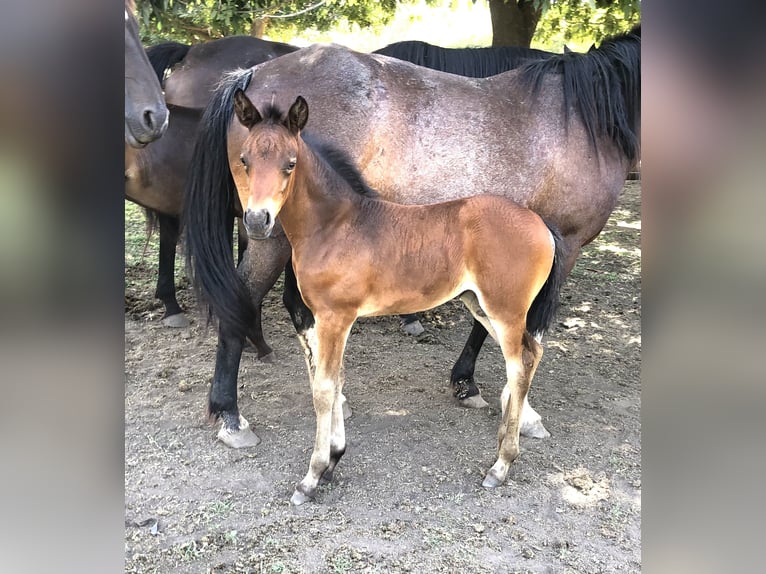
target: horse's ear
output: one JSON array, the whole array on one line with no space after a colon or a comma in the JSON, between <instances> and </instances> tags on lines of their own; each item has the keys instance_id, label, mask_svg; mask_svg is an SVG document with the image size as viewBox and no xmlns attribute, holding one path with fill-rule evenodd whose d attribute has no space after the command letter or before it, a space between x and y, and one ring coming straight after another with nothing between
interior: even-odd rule
<instances>
[{"instance_id":1,"label":"horse's ear","mask_svg":"<svg viewBox=\"0 0 766 574\"><path fill-rule=\"evenodd\" d=\"M299 95L289 110L287 118L287 126L290 131L297 134L306 125L308 118L308 105L305 99Z\"/></svg>"},{"instance_id":2,"label":"horse's ear","mask_svg":"<svg viewBox=\"0 0 766 574\"><path fill-rule=\"evenodd\" d=\"M235 113L240 122L248 129L262 120L262 118L260 114L242 89L238 88L233 95Z\"/></svg>"}]
</instances>

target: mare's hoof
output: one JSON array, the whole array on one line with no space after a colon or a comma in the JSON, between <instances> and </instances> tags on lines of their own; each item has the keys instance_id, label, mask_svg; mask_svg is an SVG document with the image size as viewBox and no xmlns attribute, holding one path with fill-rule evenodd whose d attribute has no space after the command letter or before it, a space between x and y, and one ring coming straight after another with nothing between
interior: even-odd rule
<instances>
[{"instance_id":1,"label":"mare's hoof","mask_svg":"<svg viewBox=\"0 0 766 574\"><path fill-rule=\"evenodd\" d=\"M308 496L302 493L296 489L293 494L291 498L291 503L296 506L299 506L305 503L313 500L313 497Z\"/></svg>"},{"instance_id":2,"label":"mare's hoof","mask_svg":"<svg viewBox=\"0 0 766 574\"><path fill-rule=\"evenodd\" d=\"M481 485L486 488L495 488L502 485L503 481L497 478L489 472L485 477Z\"/></svg>"},{"instance_id":3,"label":"mare's hoof","mask_svg":"<svg viewBox=\"0 0 766 574\"><path fill-rule=\"evenodd\" d=\"M488 403L482 398L480 394L477 394L458 401L461 406L468 408L478 409L488 407Z\"/></svg>"},{"instance_id":4,"label":"mare's hoof","mask_svg":"<svg viewBox=\"0 0 766 574\"><path fill-rule=\"evenodd\" d=\"M406 334L413 336L418 336L422 334L425 330L419 320L414 321L409 323L403 323L402 328Z\"/></svg>"},{"instance_id":5,"label":"mare's hoof","mask_svg":"<svg viewBox=\"0 0 766 574\"><path fill-rule=\"evenodd\" d=\"M545 428L540 419L528 422L522 421L520 427L520 434L529 438L536 438L540 439L547 438L551 436L549 432Z\"/></svg>"},{"instance_id":6,"label":"mare's hoof","mask_svg":"<svg viewBox=\"0 0 766 574\"><path fill-rule=\"evenodd\" d=\"M236 449L254 447L260 443L261 439L250 429L249 424L245 418L240 415L240 428L236 430L222 426L218 433L217 438L226 445L232 448Z\"/></svg>"},{"instance_id":7,"label":"mare's hoof","mask_svg":"<svg viewBox=\"0 0 766 574\"><path fill-rule=\"evenodd\" d=\"M272 351L262 356L258 356L258 361L267 364L275 364L277 361L276 353Z\"/></svg>"},{"instance_id":8,"label":"mare's hoof","mask_svg":"<svg viewBox=\"0 0 766 574\"><path fill-rule=\"evenodd\" d=\"M348 401L343 401L342 405L342 409L343 415L344 420L348 420L352 415L353 414L351 409L348 405Z\"/></svg>"},{"instance_id":9,"label":"mare's hoof","mask_svg":"<svg viewBox=\"0 0 766 574\"><path fill-rule=\"evenodd\" d=\"M182 313L178 313L176 314L164 317L161 321L165 327L176 328L184 328L189 326L190 322L188 318Z\"/></svg>"}]
</instances>

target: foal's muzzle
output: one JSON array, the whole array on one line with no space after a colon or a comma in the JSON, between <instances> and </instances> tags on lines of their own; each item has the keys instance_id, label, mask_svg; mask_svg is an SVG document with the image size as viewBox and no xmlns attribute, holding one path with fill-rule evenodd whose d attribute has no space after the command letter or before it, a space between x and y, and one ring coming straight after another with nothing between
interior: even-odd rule
<instances>
[{"instance_id":1,"label":"foal's muzzle","mask_svg":"<svg viewBox=\"0 0 766 574\"><path fill-rule=\"evenodd\" d=\"M243 220L249 238L254 239L263 239L269 237L274 225L274 219L267 209L256 210L246 209Z\"/></svg>"}]
</instances>

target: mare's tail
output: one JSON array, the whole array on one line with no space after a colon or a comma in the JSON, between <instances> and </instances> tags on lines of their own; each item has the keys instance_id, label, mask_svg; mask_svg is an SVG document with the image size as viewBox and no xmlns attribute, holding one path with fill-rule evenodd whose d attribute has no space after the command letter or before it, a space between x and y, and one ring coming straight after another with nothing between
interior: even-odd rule
<instances>
[{"instance_id":1,"label":"mare's tail","mask_svg":"<svg viewBox=\"0 0 766 574\"><path fill-rule=\"evenodd\" d=\"M233 115L232 95L238 89L247 89L253 70L235 70L225 75L207 107L201 121L186 183L184 208L182 218L188 266L199 299L208 305L210 311L219 321L222 326L244 337L255 317L255 310L246 287L234 268L232 255L233 241L232 232L234 208L238 200L235 185L230 171L227 149L227 135Z\"/></svg>"},{"instance_id":2,"label":"mare's tail","mask_svg":"<svg viewBox=\"0 0 766 574\"><path fill-rule=\"evenodd\" d=\"M182 61L186 56L191 46L176 42L171 41L158 44L146 49L147 56L160 82L160 85L163 85L164 76L166 71L176 64Z\"/></svg>"},{"instance_id":3,"label":"mare's tail","mask_svg":"<svg viewBox=\"0 0 766 574\"><path fill-rule=\"evenodd\" d=\"M560 293L564 278L565 245L562 236L556 227L546 221L547 226L553 237L555 246L553 264L548 278L534 300L527 314L527 331L537 337L546 333L552 323L559 305Z\"/></svg>"}]
</instances>

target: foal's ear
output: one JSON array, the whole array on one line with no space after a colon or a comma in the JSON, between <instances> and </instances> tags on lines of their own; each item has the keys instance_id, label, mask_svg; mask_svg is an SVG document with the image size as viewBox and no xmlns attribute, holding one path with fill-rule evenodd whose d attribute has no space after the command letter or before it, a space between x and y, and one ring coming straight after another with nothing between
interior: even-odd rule
<instances>
[{"instance_id":1,"label":"foal's ear","mask_svg":"<svg viewBox=\"0 0 766 574\"><path fill-rule=\"evenodd\" d=\"M287 126L290 131L296 134L306 125L308 117L308 105L305 99L299 95L289 110L287 118Z\"/></svg>"},{"instance_id":2,"label":"foal's ear","mask_svg":"<svg viewBox=\"0 0 766 574\"><path fill-rule=\"evenodd\" d=\"M238 88L233 95L234 103L234 109L237 117L244 126L249 129L263 119L260 114L242 89Z\"/></svg>"}]
</instances>

